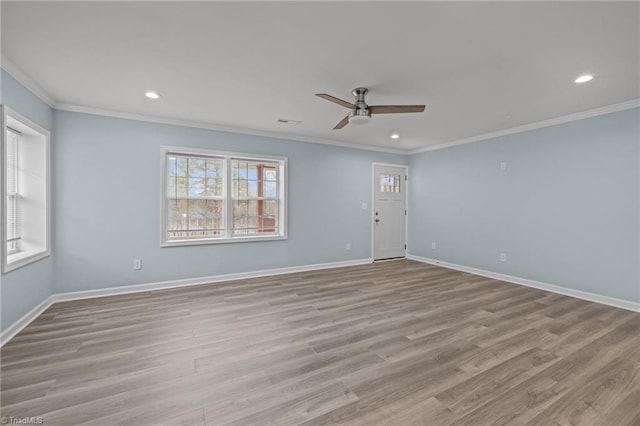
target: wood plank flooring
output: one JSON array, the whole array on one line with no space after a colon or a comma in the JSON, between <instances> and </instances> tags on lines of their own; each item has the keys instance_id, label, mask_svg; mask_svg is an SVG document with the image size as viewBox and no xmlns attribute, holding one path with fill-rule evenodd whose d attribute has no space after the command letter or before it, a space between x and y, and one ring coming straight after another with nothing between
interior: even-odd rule
<instances>
[{"instance_id":1,"label":"wood plank flooring","mask_svg":"<svg viewBox=\"0 0 640 426\"><path fill-rule=\"evenodd\" d=\"M41 417L45 425L206 425L300 424L435 425L640 425L640 314L416 262L404 260L345 268L316 271L55 304L1 349L1 416Z\"/></svg>"}]
</instances>

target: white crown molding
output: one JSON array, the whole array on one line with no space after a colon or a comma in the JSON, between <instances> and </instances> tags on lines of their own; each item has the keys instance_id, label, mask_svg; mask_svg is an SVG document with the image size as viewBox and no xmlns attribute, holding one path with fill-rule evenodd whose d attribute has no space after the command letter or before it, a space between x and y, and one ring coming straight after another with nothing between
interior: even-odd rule
<instances>
[{"instance_id":1,"label":"white crown molding","mask_svg":"<svg viewBox=\"0 0 640 426\"><path fill-rule=\"evenodd\" d=\"M329 145L347 148L403 155L412 155L485 140L552 126L593 117L630 109L640 107L640 98L628 101L538 122L492 132L458 140L429 146L413 150L396 149L357 144L326 139L286 134L268 131L261 131L252 129L221 126L207 123L195 122L145 115L113 111L96 108L68 104L56 103L54 108L59 110L141 121L218 131L302 142Z\"/></svg>"},{"instance_id":2,"label":"white crown molding","mask_svg":"<svg viewBox=\"0 0 640 426\"><path fill-rule=\"evenodd\" d=\"M422 148L411 150L388 148L344 142L334 140L281 133L277 132L224 126L201 122L173 119L155 116L122 112L58 102L53 98L23 71L1 52L0 67L3 69L50 107L59 110L140 121L217 131L287 140L309 143L313 143L369 151L403 155L412 155L485 140L498 137L570 122L629 109L640 107L640 99L635 99L628 101L546 120L448 142L426 146Z\"/></svg>"},{"instance_id":3,"label":"white crown molding","mask_svg":"<svg viewBox=\"0 0 640 426\"><path fill-rule=\"evenodd\" d=\"M456 270L521 285L572 297L636 312L640 312L640 303L625 300L606 296L594 293L577 290L560 286L494 272L424 257L408 254L408 259Z\"/></svg>"},{"instance_id":4,"label":"white crown molding","mask_svg":"<svg viewBox=\"0 0 640 426\"><path fill-rule=\"evenodd\" d=\"M322 144L354 149L403 155L407 154L407 150L380 147L350 143L327 139L287 134L269 131L261 131L252 129L223 126L208 123L166 118L148 115L120 112L90 107L62 103L58 102L53 98L3 53L0 53L0 67L4 70L46 104L53 109L74 112L140 121L194 128L265 137L310 143Z\"/></svg>"},{"instance_id":5,"label":"white crown molding","mask_svg":"<svg viewBox=\"0 0 640 426\"><path fill-rule=\"evenodd\" d=\"M0 55L0 67L3 69L51 108L55 108L56 101L43 89L20 68L2 53Z\"/></svg>"},{"instance_id":6,"label":"white crown molding","mask_svg":"<svg viewBox=\"0 0 640 426\"><path fill-rule=\"evenodd\" d=\"M208 123L187 121L140 114L126 113L90 107L60 103L56 103L55 109L65 111L83 113L102 116L140 121L186 127L263 137L309 143L337 146L339 147L395 154L406 155L406 150L387 148L368 145L364 145L319 138L287 134L270 131L263 131L245 128L231 127L217 125Z\"/></svg>"},{"instance_id":7,"label":"white crown molding","mask_svg":"<svg viewBox=\"0 0 640 426\"><path fill-rule=\"evenodd\" d=\"M433 145L418 149L406 151L406 154L411 155L432 151L485 140L494 138L528 131L552 126L593 117L625 110L640 107L640 99L633 99L633 100L593 109L537 122L515 127L470 137L454 141Z\"/></svg>"},{"instance_id":8,"label":"white crown molding","mask_svg":"<svg viewBox=\"0 0 640 426\"><path fill-rule=\"evenodd\" d=\"M271 269L219 275L204 277L150 283L74 292L58 293L50 296L4 330L0 335L0 348L5 344L53 304L57 302L68 301L134 293L207 284L284 274L352 266L372 263L373 259L367 258L346 261L342 261Z\"/></svg>"}]
</instances>

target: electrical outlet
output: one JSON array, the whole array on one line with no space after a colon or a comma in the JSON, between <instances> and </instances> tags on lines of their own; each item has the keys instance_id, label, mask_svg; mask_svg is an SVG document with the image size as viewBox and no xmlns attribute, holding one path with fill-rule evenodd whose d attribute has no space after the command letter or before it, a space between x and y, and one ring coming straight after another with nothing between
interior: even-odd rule
<instances>
[{"instance_id":1,"label":"electrical outlet","mask_svg":"<svg viewBox=\"0 0 640 426\"><path fill-rule=\"evenodd\" d=\"M500 261L502 262L506 262L507 260L507 254L505 253L500 253L499 258Z\"/></svg>"},{"instance_id":2,"label":"electrical outlet","mask_svg":"<svg viewBox=\"0 0 640 426\"><path fill-rule=\"evenodd\" d=\"M133 262L133 269L136 270L140 270L142 268L141 259L134 259Z\"/></svg>"},{"instance_id":3,"label":"electrical outlet","mask_svg":"<svg viewBox=\"0 0 640 426\"><path fill-rule=\"evenodd\" d=\"M503 162L505 161L502 162L501 161L499 166L501 171L506 171L507 169L507 162Z\"/></svg>"},{"instance_id":4,"label":"electrical outlet","mask_svg":"<svg viewBox=\"0 0 640 426\"><path fill-rule=\"evenodd\" d=\"M345 250L349 251L350 249L351 251L351 245L350 243L346 243L345 248Z\"/></svg>"},{"instance_id":5,"label":"electrical outlet","mask_svg":"<svg viewBox=\"0 0 640 426\"><path fill-rule=\"evenodd\" d=\"M361 205L361 209L363 210L367 210L368 208L368 207L367 203L362 203Z\"/></svg>"},{"instance_id":6,"label":"electrical outlet","mask_svg":"<svg viewBox=\"0 0 640 426\"><path fill-rule=\"evenodd\" d=\"M437 246L436 242L432 242L431 244L431 248L434 249L438 248L437 247Z\"/></svg>"}]
</instances>

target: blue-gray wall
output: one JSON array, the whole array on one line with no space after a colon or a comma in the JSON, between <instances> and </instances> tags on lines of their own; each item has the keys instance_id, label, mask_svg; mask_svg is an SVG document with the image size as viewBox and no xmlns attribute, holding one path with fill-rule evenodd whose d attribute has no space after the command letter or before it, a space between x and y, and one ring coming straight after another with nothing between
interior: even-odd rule
<instances>
[{"instance_id":1,"label":"blue-gray wall","mask_svg":"<svg viewBox=\"0 0 640 426\"><path fill-rule=\"evenodd\" d=\"M361 203L371 201L371 162L410 164L409 253L636 302L640 301L640 194L639 109L635 109L470 144L406 156L83 114L54 111L2 70L0 101L52 132L53 205L52 256L1 276L0 290L1 327L2 331L53 293L65 292L364 258L370 257L370 210L360 210ZM289 240L279 241L159 248L160 145L177 145L289 157ZM143 270L132 271L132 258L142 258ZM498 262L499 252L507 252L508 262ZM499 171L499 162L508 162L508 171ZM431 250L431 242L437 242L437 250ZM345 243L351 243L351 251L345 251Z\"/></svg>"},{"instance_id":2,"label":"blue-gray wall","mask_svg":"<svg viewBox=\"0 0 640 426\"><path fill-rule=\"evenodd\" d=\"M0 280L0 331L5 329L52 294L54 290L53 265L53 257L49 257L23 267L1 275ZM3 70L0 70L0 102L20 114L48 130L52 133L52 152L54 143L53 138L53 113L50 107L29 91Z\"/></svg>"},{"instance_id":3,"label":"blue-gray wall","mask_svg":"<svg viewBox=\"0 0 640 426\"><path fill-rule=\"evenodd\" d=\"M640 109L632 109L540 129L414 155L410 159L410 184L409 250L411 254L636 302L640 301L639 228ZM500 252L507 252L507 262L499 262ZM507 171L499 171L499 162L507 162ZM436 250L430 247L436 241Z\"/></svg>"},{"instance_id":4,"label":"blue-gray wall","mask_svg":"<svg viewBox=\"0 0 640 426\"><path fill-rule=\"evenodd\" d=\"M54 117L56 133L55 180L56 213L55 218L56 292L66 292L285 267L370 258L370 210L361 210L361 202L371 203L371 169L373 161L406 164L407 156L284 140L61 111L56 111ZM288 156L288 240L160 248L160 145L188 146L247 153ZM143 270L134 271L131 264L134 258L142 259ZM345 243L351 243L351 251L345 251Z\"/></svg>"}]
</instances>

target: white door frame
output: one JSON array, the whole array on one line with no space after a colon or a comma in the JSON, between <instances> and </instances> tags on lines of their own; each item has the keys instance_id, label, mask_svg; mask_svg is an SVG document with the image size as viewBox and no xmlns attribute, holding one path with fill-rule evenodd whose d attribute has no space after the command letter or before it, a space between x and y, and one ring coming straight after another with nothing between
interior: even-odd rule
<instances>
[{"instance_id":1,"label":"white door frame","mask_svg":"<svg viewBox=\"0 0 640 426\"><path fill-rule=\"evenodd\" d=\"M408 178L405 182L405 209L407 213L405 216L405 242L406 246L405 253L405 257L408 252L408 208L409 196L408 185L409 167L408 165L376 162L373 162L371 172L371 201L370 208L371 212L370 216L371 226L370 230L371 234L371 261L375 262L375 256L374 252L375 248L375 228L374 224L375 218L375 186L376 182L375 169L376 166L381 166L396 167L405 169L405 174Z\"/></svg>"}]
</instances>

